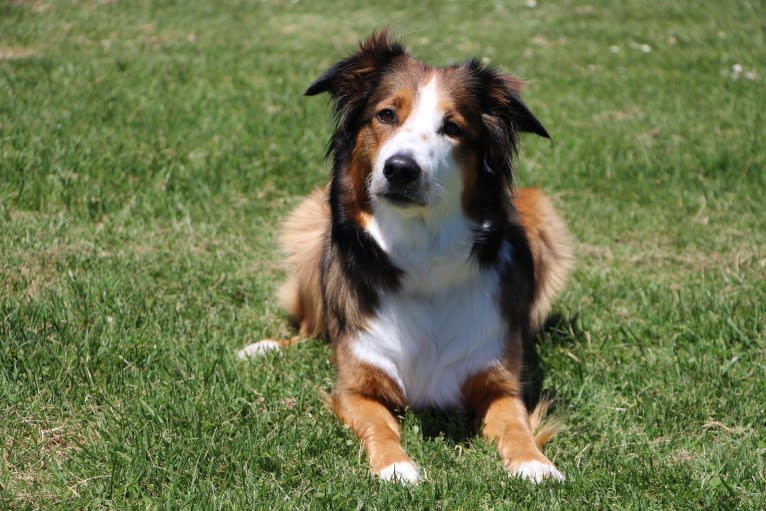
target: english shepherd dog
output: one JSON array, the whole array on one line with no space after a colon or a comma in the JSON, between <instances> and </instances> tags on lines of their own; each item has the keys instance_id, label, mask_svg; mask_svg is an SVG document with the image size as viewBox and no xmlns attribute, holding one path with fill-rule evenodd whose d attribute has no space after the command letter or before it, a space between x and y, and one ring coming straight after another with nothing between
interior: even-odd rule
<instances>
[{"instance_id":1,"label":"english shepherd dog","mask_svg":"<svg viewBox=\"0 0 766 511\"><path fill-rule=\"evenodd\" d=\"M403 410L463 408L477 417L483 436L495 443L507 473L537 483L547 479L563 481L565 477L540 450L555 430L539 419L546 400L528 399L527 365L535 353L534 336L543 323L572 266L572 250L567 228L547 197L538 189L513 189L512 164L523 131L549 138L545 128L520 99L521 80L474 60L446 67L433 67L413 57L384 30L364 39L355 53L335 64L308 87L307 97L329 92L337 121L327 149L333 164L329 184L309 195L287 218L281 230L281 244L289 264L288 278L279 291L280 304L299 328L299 335L286 341L264 340L246 347L238 353L244 358L310 338L323 338L330 342L337 371L336 387L328 402L340 421L360 439L369 457L370 471L385 480L416 484L424 474L401 446L399 424L394 413Z\"/></svg>"}]
</instances>

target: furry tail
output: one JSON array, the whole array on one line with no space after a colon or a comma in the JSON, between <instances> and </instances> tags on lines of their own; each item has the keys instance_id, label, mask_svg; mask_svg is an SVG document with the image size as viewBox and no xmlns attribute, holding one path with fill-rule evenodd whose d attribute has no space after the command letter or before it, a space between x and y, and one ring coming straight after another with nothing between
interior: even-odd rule
<instances>
[{"instance_id":1,"label":"furry tail","mask_svg":"<svg viewBox=\"0 0 766 511\"><path fill-rule=\"evenodd\" d=\"M537 331L541 327L550 311L553 301L563 288L574 261L571 238L564 222L556 211L551 202L539 189L529 188L517 189L513 199L513 205L519 214L519 218L527 236L534 261L535 293L530 313L532 330Z\"/></svg>"},{"instance_id":2,"label":"furry tail","mask_svg":"<svg viewBox=\"0 0 766 511\"><path fill-rule=\"evenodd\" d=\"M536 445L540 448L554 437L562 428L561 423L556 419L547 416L548 410L552 404L552 400L543 398L537 404L529 417L530 427L534 435Z\"/></svg>"}]
</instances>

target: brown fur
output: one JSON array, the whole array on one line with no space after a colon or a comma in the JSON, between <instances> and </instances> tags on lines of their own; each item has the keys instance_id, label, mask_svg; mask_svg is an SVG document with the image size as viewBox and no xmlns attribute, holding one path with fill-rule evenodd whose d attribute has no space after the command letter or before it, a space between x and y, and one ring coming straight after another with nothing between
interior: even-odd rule
<instances>
[{"instance_id":1,"label":"brown fur","mask_svg":"<svg viewBox=\"0 0 766 511\"><path fill-rule=\"evenodd\" d=\"M396 462L412 462L401 446L398 422L390 411L396 409L403 409L406 405L406 400L399 386L379 369L364 363L356 362L349 352L349 344L344 342L334 343L334 356L338 370L335 390L327 403L342 423L349 426L362 443L368 454L371 472L377 474L384 468Z\"/></svg>"},{"instance_id":2,"label":"brown fur","mask_svg":"<svg viewBox=\"0 0 766 511\"><path fill-rule=\"evenodd\" d=\"M513 199L513 203L527 236L534 261L535 277L535 291L530 313L532 329L536 332L541 327L550 311L553 301L563 288L574 261L571 241L565 225L550 201L538 188L522 188L517 191Z\"/></svg>"},{"instance_id":3,"label":"brown fur","mask_svg":"<svg viewBox=\"0 0 766 511\"><path fill-rule=\"evenodd\" d=\"M520 460L549 462L539 449L557 433L557 423L543 420L549 403L542 400L530 415L521 397L519 378L521 371L520 340L517 335L509 345L510 351L506 367L493 369L477 375L467 381L463 389L466 405L474 411L483 425L482 436L495 442L506 469L513 471ZM395 383L379 370L368 365L354 362L347 350L347 342L334 343L336 364L338 368L337 386L330 403L336 415L360 438L369 455L371 471L375 473L395 462L412 462L400 445L398 424L389 410L406 407L406 401ZM325 334L328 327L323 309L319 275L320 261L323 251L328 249L327 232L331 221L326 187L311 193L288 218L283 226L281 245L287 256L290 276L280 289L280 304L299 326L299 334L303 339ZM553 300L562 287L572 264L572 252L569 237L563 222L548 199L540 190L523 188L516 191L512 201L529 242L534 262L536 284L530 313L533 329L538 329L549 312ZM335 306L345 308L347 320L360 328L365 318L352 299L342 276L329 279L336 284L336 291L330 290L328 298ZM283 347L298 341L294 338L279 344Z\"/></svg>"},{"instance_id":4,"label":"brown fur","mask_svg":"<svg viewBox=\"0 0 766 511\"><path fill-rule=\"evenodd\" d=\"M298 326L299 335L304 338L319 336L325 329L322 297L320 289L320 260L327 244L327 239L330 222L330 211L326 188L314 190L288 217L282 227L280 241L281 248L287 257L287 265L289 269L288 279L280 287L278 295L280 305Z\"/></svg>"},{"instance_id":5,"label":"brown fur","mask_svg":"<svg viewBox=\"0 0 766 511\"><path fill-rule=\"evenodd\" d=\"M545 415L550 402L542 399L530 415L523 401L520 381L522 352L522 340L519 332L513 332L509 337L504 364L479 373L468 379L463 386L464 405L473 411L483 426L482 435L487 439L495 442L504 464L511 471L519 461L535 461L549 462L539 449L556 434L558 426L555 422L545 420Z\"/></svg>"},{"instance_id":6,"label":"brown fur","mask_svg":"<svg viewBox=\"0 0 766 511\"><path fill-rule=\"evenodd\" d=\"M360 392L336 392L333 397L333 410L342 423L348 425L360 440L368 453L371 472L377 475L384 468L396 462L412 462L401 445L400 438L399 424L384 403L374 397L370 397Z\"/></svg>"},{"instance_id":7,"label":"brown fur","mask_svg":"<svg viewBox=\"0 0 766 511\"><path fill-rule=\"evenodd\" d=\"M299 335L306 338L319 336L326 331L319 278L320 259L327 243L326 236L331 221L326 188L315 189L291 214L283 224L280 245L287 258L287 265L290 270L288 279L279 289L279 301L281 306L299 327ZM535 291L530 316L532 326L535 331L541 327L551 308L553 300L563 288L574 261L571 241L565 225L548 198L537 188L521 188L516 191L512 201L528 239L535 267ZM350 315L360 325L363 321L360 311Z\"/></svg>"},{"instance_id":8,"label":"brown fur","mask_svg":"<svg viewBox=\"0 0 766 511\"><path fill-rule=\"evenodd\" d=\"M395 463L412 462L401 446L399 426L391 410L407 407L404 391L382 370L356 359L351 352L352 340L374 313L379 293L396 292L400 269L392 265L378 246L372 246L364 229L372 214L367 185L378 150L412 110L414 91L428 76L438 72L443 86L445 119L460 128L460 146L456 154L463 172L462 208L468 218L497 223L506 231L494 230L512 237L520 257L504 267L501 306L509 329L503 362L471 376L461 385L463 404L482 420L484 437L495 442L505 467L513 473L524 462L550 463L539 449L556 431L555 424L542 422L548 403L543 401L530 413L525 404L521 380L527 331L540 329L572 265L572 248L566 228L547 197L538 189L518 189L513 196L502 191L512 187L511 156L515 153L519 132L529 132L548 137L546 130L519 99L520 81L471 61L465 65L434 69L406 55L403 48L381 31L362 43L357 53L336 64L309 87L307 95L330 92L338 122L329 149L335 158L330 186L313 191L285 221L280 242L289 266L289 277L279 290L280 304L297 324L301 338L321 336L331 341L338 374L336 388L328 402L340 420L350 427L366 448L373 474ZM485 253L476 256L481 264L494 265L498 260L497 245L487 244ZM375 114L390 108L399 118L390 122ZM277 343L281 347L298 341L298 337ZM363 247L366 252L349 250Z\"/></svg>"},{"instance_id":9,"label":"brown fur","mask_svg":"<svg viewBox=\"0 0 766 511\"><path fill-rule=\"evenodd\" d=\"M321 337L329 340L339 338L342 330L359 330L364 323L365 314L345 278L337 258L330 256L325 257L327 263L325 269L327 286L323 296L320 280L323 256L334 249L329 242L330 212L328 191L326 187L313 190L288 217L281 228L280 247L286 256L288 279L279 287L278 296L280 305L286 312L289 318L298 326L299 334L303 339ZM332 307L345 321L345 325L340 325L325 313L324 306Z\"/></svg>"}]
</instances>

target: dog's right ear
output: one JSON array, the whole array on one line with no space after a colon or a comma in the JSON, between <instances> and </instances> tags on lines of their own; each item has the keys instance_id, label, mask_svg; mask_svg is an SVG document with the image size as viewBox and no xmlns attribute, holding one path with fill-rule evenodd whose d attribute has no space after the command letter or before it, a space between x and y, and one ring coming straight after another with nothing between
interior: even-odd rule
<instances>
[{"instance_id":1,"label":"dog's right ear","mask_svg":"<svg viewBox=\"0 0 766 511\"><path fill-rule=\"evenodd\" d=\"M335 100L335 110L339 114L349 109L349 102L366 97L367 93L371 88L376 76L395 59L405 54L405 48L390 36L385 29L374 33L361 43L357 52L334 65L313 82L306 91L305 95L312 96L325 92L329 92Z\"/></svg>"}]
</instances>

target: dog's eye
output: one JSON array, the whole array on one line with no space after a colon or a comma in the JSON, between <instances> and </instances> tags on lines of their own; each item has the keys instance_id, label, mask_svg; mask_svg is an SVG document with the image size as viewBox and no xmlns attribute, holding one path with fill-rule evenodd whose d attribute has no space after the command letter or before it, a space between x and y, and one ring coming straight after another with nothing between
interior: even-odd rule
<instances>
[{"instance_id":1,"label":"dog's eye","mask_svg":"<svg viewBox=\"0 0 766 511\"><path fill-rule=\"evenodd\" d=\"M456 138L460 136L462 132L461 128L453 122L449 121L445 121L441 131L445 135L452 138Z\"/></svg>"},{"instance_id":2,"label":"dog's eye","mask_svg":"<svg viewBox=\"0 0 766 511\"><path fill-rule=\"evenodd\" d=\"M394 111L391 109L386 108L379 111L376 116L379 121L384 124L392 124L395 122L396 118Z\"/></svg>"}]
</instances>

